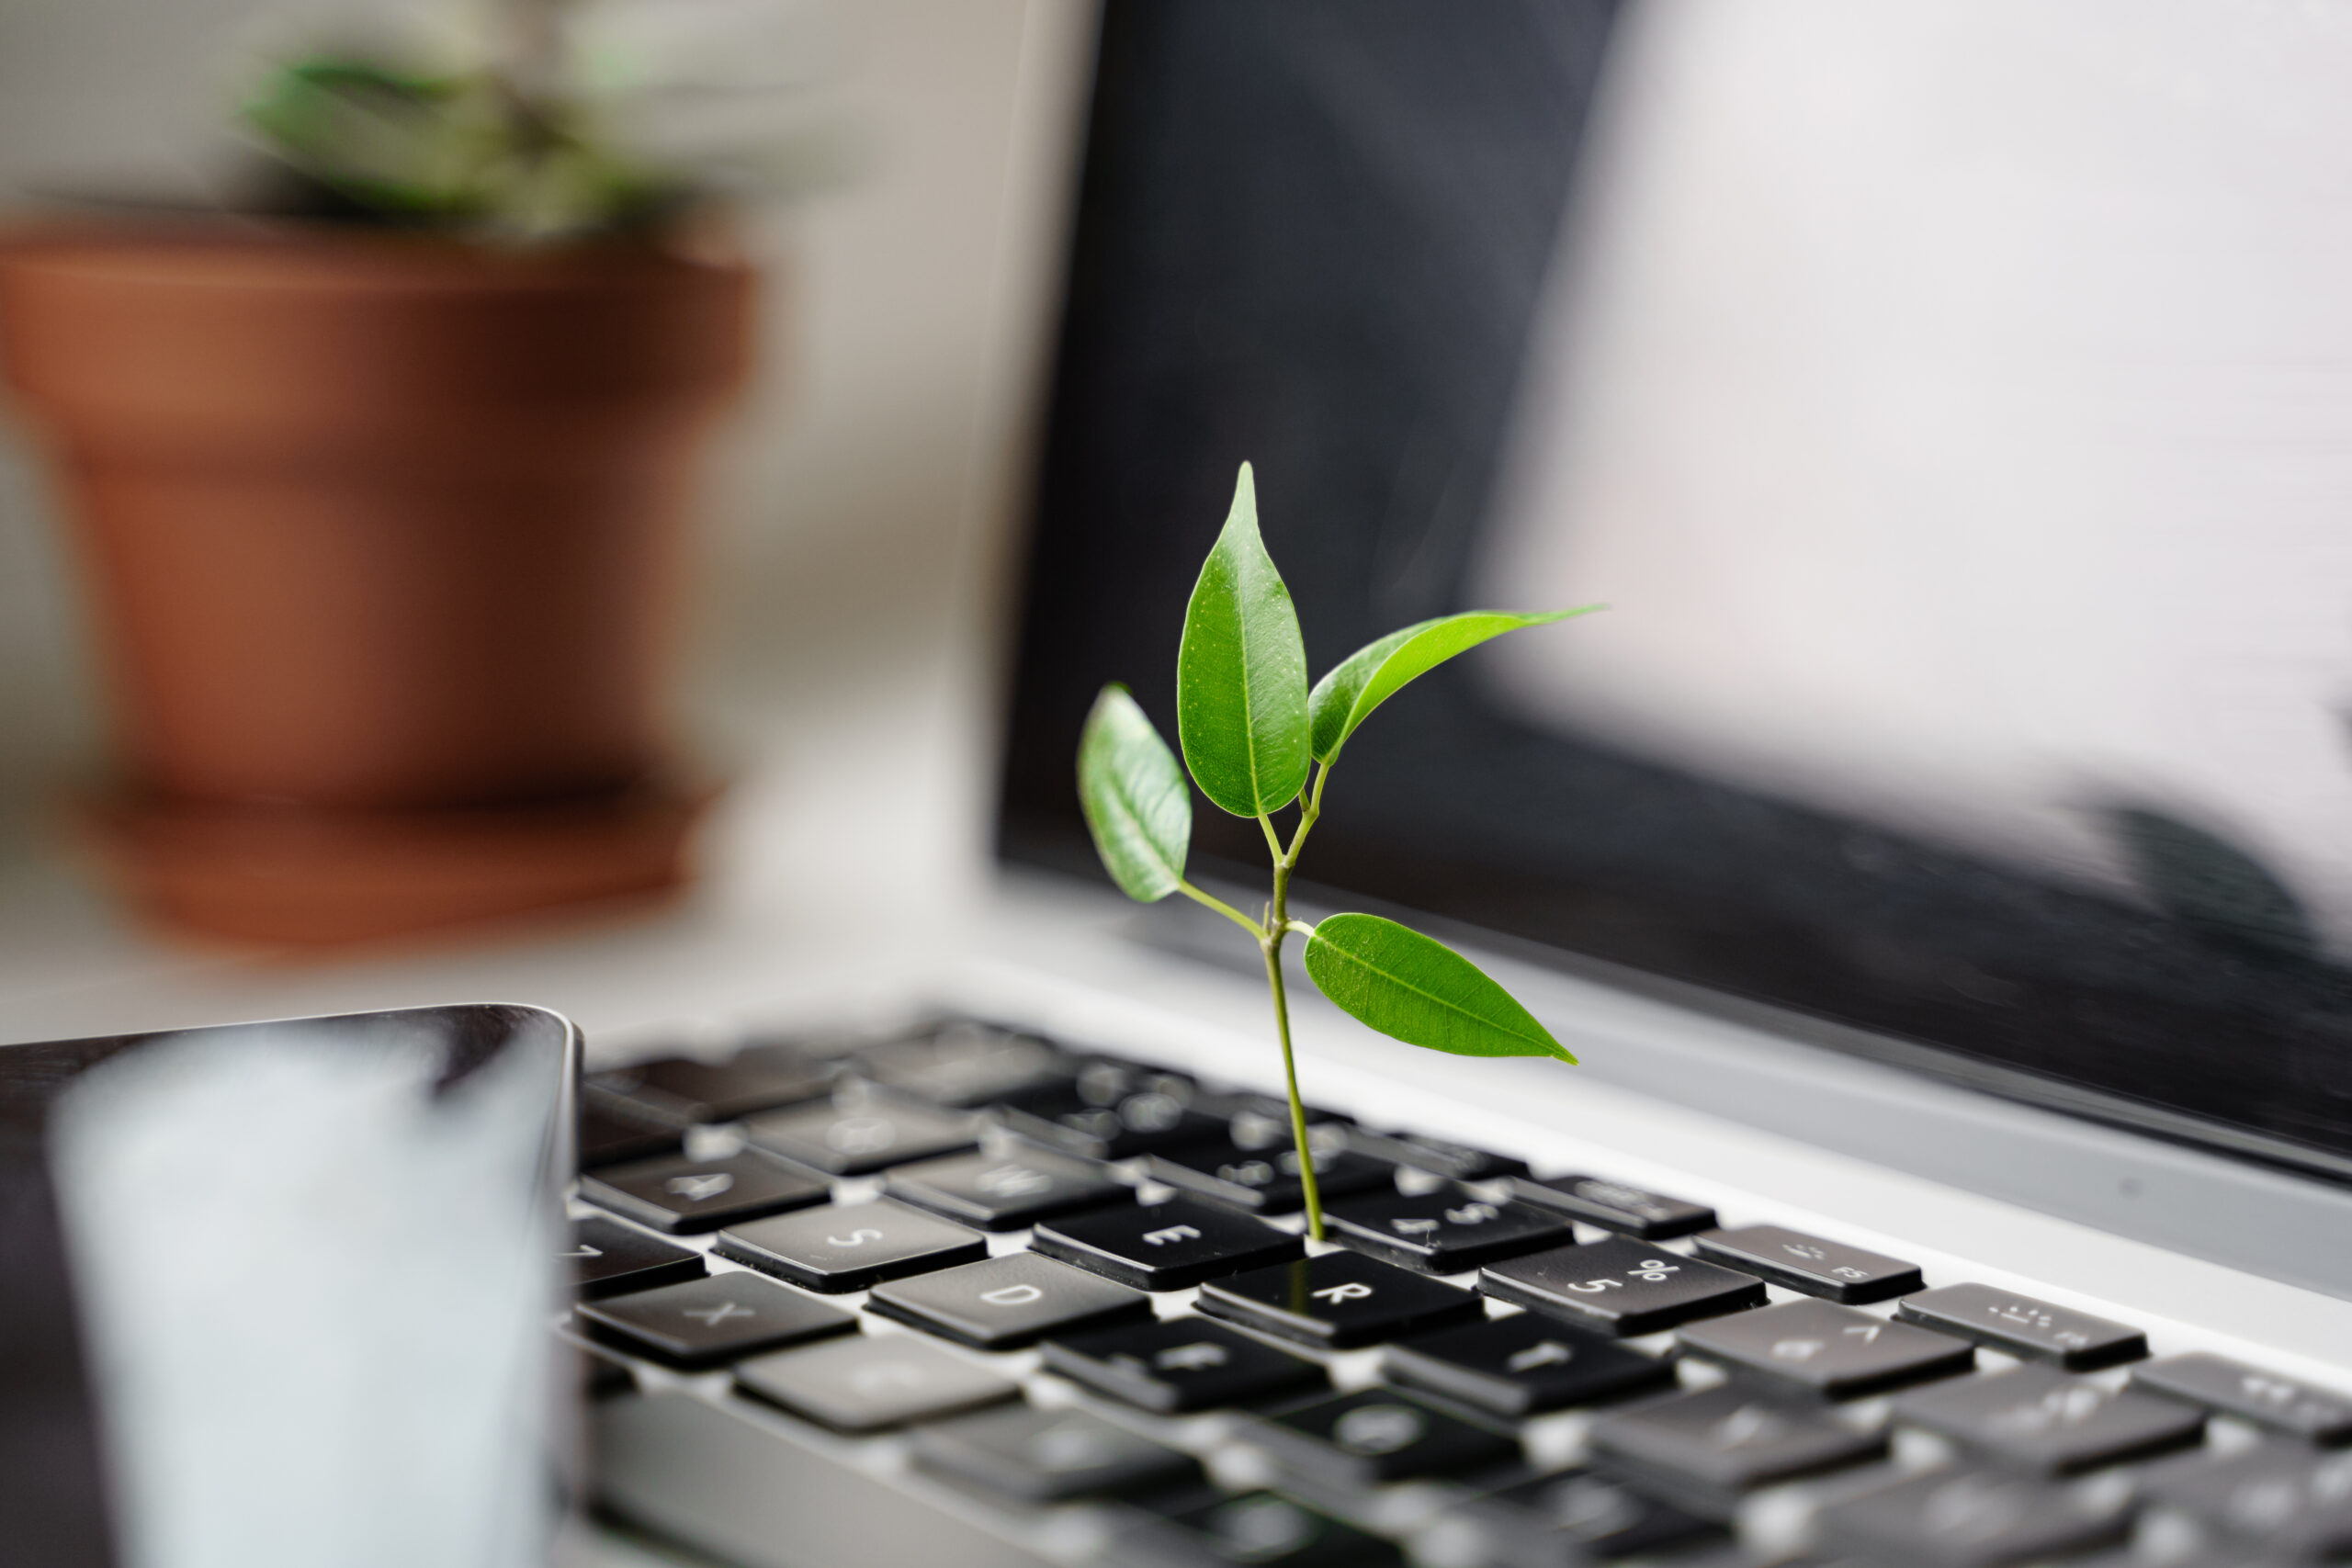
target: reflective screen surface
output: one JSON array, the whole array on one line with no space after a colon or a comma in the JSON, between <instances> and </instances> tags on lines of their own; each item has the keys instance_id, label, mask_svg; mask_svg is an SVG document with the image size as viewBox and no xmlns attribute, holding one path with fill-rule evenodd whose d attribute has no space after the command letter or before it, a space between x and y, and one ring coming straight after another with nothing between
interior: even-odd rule
<instances>
[{"instance_id":1,"label":"reflective screen surface","mask_svg":"<svg viewBox=\"0 0 2352 1568\"><path fill-rule=\"evenodd\" d=\"M2119 8L1914 3L1828 19L1792 0L1627 11L1591 0L1439 8L1373 0L1110 5L1036 513L1001 824L1007 856L1095 876L1070 781L1079 723L1102 681L1126 681L1170 737L1182 609L1242 457L1255 462L1267 544L1293 587L1315 671L1391 627L1456 609L1609 603L1606 614L1510 638L1423 680L1351 740L1305 871L1324 886L1882 1037L1899 1059L1974 1083L2343 1177L2352 1170L2352 108L2335 90L2352 47L2281 12L2263 38L2190 16L2132 28ZM1259 830L1200 803L1195 852L1251 864Z\"/></svg>"}]
</instances>

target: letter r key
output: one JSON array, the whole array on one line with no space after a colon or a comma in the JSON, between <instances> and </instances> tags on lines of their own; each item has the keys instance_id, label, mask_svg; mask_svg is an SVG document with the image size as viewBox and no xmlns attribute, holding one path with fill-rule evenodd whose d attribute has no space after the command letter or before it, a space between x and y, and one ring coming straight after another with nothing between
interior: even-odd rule
<instances>
[{"instance_id":1,"label":"letter r key","mask_svg":"<svg viewBox=\"0 0 2352 1568\"><path fill-rule=\"evenodd\" d=\"M1373 1286L1358 1281L1348 1281L1311 1292L1314 1297L1335 1304L1369 1298L1375 1292Z\"/></svg>"}]
</instances>

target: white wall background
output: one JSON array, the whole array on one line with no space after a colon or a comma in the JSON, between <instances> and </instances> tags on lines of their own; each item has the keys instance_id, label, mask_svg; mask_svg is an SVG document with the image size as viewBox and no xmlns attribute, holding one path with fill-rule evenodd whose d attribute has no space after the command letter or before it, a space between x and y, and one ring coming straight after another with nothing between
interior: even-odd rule
<instances>
[{"instance_id":1,"label":"white wall background","mask_svg":"<svg viewBox=\"0 0 2352 1568\"><path fill-rule=\"evenodd\" d=\"M774 264L761 384L714 461L701 614L683 707L690 744L738 780L710 844L707 904L845 907L888 900L919 875L929 909L978 885L992 783L984 768L996 702L993 630L1004 533L1037 358L1049 323L1093 24L1085 0L859 0L835 7L839 42L827 96L863 152L856 179L800 207L749 213L750 243ZM284 26L284 13L242 0L0 0L0 193L75 181L185 185L221 150L236 72L258 26ZM60 786L102 764L102 705L86 661L65 542L32 452L0 427L0 927L14 927L23 966L51 976L61 901L80 908L51 807ZM77 918L119 936L113 918L94 905Z\"/></svg>"}]
</instances>

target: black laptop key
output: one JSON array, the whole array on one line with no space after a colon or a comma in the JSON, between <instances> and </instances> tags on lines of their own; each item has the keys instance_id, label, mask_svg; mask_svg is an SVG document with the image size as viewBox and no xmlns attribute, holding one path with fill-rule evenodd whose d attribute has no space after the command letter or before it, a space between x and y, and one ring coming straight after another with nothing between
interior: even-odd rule
<instances>
[{"instance_id":1,"label":"black laptop key","mask_svg":"<svg viewBox=\"0 0 2352 1568\"><path fill-rule=\"evenodd\" d=\"M1558 1248L1488 1266L1481 1271L1478 1289L1498 1298L1561 1315L1616 1337L1634 1337L1667 1329L1695 1319L1763 1305L1767 1297L1763 1284L1754 1277L1629 1239L1614 1237L1599 1243Z\"/></svg>"},{"instance_id":2,"label":"black laptop key","mask_svg":"<svg viewBox=\"0 0 2352 1568\"><path fill-rule=\"evenodd\" d=\"M1283 1096L1252 1090L1240 1090L1200 1098L1200 1108L1229 1120L1234 1125L1234 1136L1246 1145L1266 1146L1293 1138L1288 1100ZM1304 1117L1311 1129L1323 1128L1334 1134L1353 1125L1353 1118L1342 1112L1309 1102L1303 1107Z\"/></svg>"},{"instance_id":3,"label":"black laptop key","mask_svg":"<svg viewBox=\"0 0 2352 1568\"><path fill-rule=\"evenodd\" d=\"M981 1349L1015 1349L1051 1334L1064 1334L1150 1316L1148 1296L1035 1254L1023 1251L876 1286L866 1303L868 1310Z\"/></svg>"},{"instance_id":4,"label":"black laptop key","mask_svg":"<svg viewBox=\"0 0 2352 1568\"><path fill-rule=\"evenodd\" d=\"M1927 1291L1906 1297L1896 1309L1901 1318L2028 1359L2046 1361L2069 1371L2089 1371L2143 1358L2148 1353L2144 1333L2128 1325L1982 1284L1965 1283Z\"/></svg>"},{"instance_id":5,"label":"black laptop key","mask_svg":"<svg viewBox=\"0 0 2352 1568\"><path fill-rule=\"evenodd\" d=\"M1019 1394L1018 1385L916 1335L850 1336L759 1357L736 1365L735 1386L746 1393L842 1432L862 1433L930 1420L1009 1400Z\"/></svg>"},{"instance_id":6,"label":"black laptop key","mask_svg":"<svg viewBox=\"0 0 2352 1568\"><path fill-rule=\"evenodd\" d=\"M1074 1063L1046 1042L1030 1036L958 1020L927 1035L876 1043L858 1050L852 1061L857 1075L895 1096L953 1109L971 1109L995 1104L1042 1087L1068 1084L1075 1069Z\"/></svg>"},{"instance_id":7,"label":"black laptop key","mask_svg":"<svg viewBox=\"0 0 2352 1568\"><path fill-rule=\"evenodd\" d=\"M1190 1315L1052 1337L1041 1346L1044 1365L1069 1379L1140 1408L1168 1414L1248 1404L1328 1388L1327 1375L1317 1363L1281 1351L1208 1319Z\"/></svg>"},{"instance_id":8,"label":"black laptop key","mask_svg":"<svg viewBox=\"0 0 2352 1568\"><path fill-rule=\"evenodd\" d=\"M1336 1252L1204 1283L1197 1302L1198 1311L1279 1337L1331 1348L1350 1348L1470 1321L1483 1315L1482 1303L1470 1292L1353 1253Z\"/></svg>"},{"instance_id":9,"label":"black laptop key","mask_svg":"<svg viewBox=\"0 0 2352 1568\"><path fill-rule=\"evenodd\" d=\"M730 1227L718 1236L714 1249L722 1257L820 1292L841 1293L868 1289L882 1280L979 1260L987 1256L986 1240L969 1229L887 1199L865 1203L815 1208Z\"/></svg>"},{"instance_id":10,"label":"black laptop key","mask_svg":"<svg viewBox=\"0 0 2352 1568\"><path fill-rule=\"evenodd\" d=\"M1862 1397L1971 1371L1975 1352L1966 1341L1825 1302L1804 1299L1684 1326L1677 1337L1685 1349L1743 1372L1837 1400Z\"/></svg>"},{"instance_id":11,"label":"black laptop key","mask_svg":"<svg viewBox=\"0 0 2352 1568\"><path fill-rule=\"evenodd\" d=\"M1302 1240L1250 1216L1182 1197L1159 1205L1108 1208L1038 1224L1031 1241L1033 1250L1139 1289L1162 1292L1188 1287L1212 1278L1269 1266L1303 1257Z\"/></svg>"},{"instance_id":12,"label":"black laptop key","mask_svg":"<svg viewBox=\"0 0 2352 1568\"><path fill-rule=\"evenodd\" d=\"M1091 1159L1119 1159L1222 1139L1227 1130L1225 1122L1193 1110L1174 1096L1156 1089L1136 1089L1105 1105L1090 1102L1075 1085L1048 1093L1027 1097L1000 1110L999 1118L1012 1132Z\"/></svg>"},{"instance_id":13,"label":"black laptop key","mask_svg":"<svg viewBox=\"0 0 2352 1568\"><path fill-rule=\"evenodd\" d=\"M2001 1466L2038 1474L2070 1475L2196 1444L2202 1433L2204 1414L2176 1402L2125 1389L2119 1390L2030 1362L2008 1370L1914 1390L1897 1399L1895 1418L1937 1432Z\"/></svg>"},{"instance_id":14,"label":"black laptop key","mask_svg":"<svg viewBox=\"0 0 2352 1568\"><path fill-rule=\"evenodd\" d=\"M2168 1358L2134 1369L2132 1387L2238 1416L2270 1429L2329 1447L2352 1442L2352 1398L2209 1353L2198 1352Z\"/></svg>"},{"instance_id":15,"label":"black laptop key","mask_svg":"<svg viewBox=\"0 0 2352 1568\"><path fill-rule=\"evenodd\" d=\"M894 1168L886 1178L886 1190L899 1199L987 1231L1017 1229L1045 1218L1132 1200L1134 1190L1109 1178L1097 1166L1042 1150L1008 1150L959 1156Z\"/></svg>"},{"instance_id":16,"label":"black laptop key","mask_svg":"<svg viewBox=\"0 0 2352 1568\"><path fill-rule=\"evenodd\" d=\"M1479 1181L1528 1173L1524 1160L1472 1146L1452 1143L1405 1131L1376 1133L1359 1128L1350 1130L1350 1145L1374 1157L1459 1181Z\"/></svg>"},{"instance_id":17,"label":"black laptop key","mask_svg":"<svg viewBox=\"0 0 2352 1568\"><path fill-rule=\"evenodd\" d=\"M1971 1467L1917 1473L1824 1507L1817 1517L1817 1530L1830 1549L1928 1568L1992 1568L2040 1559L2073 1556L2120 1540L2129 1529L2129 1515L2113 1497L2093 1495L2038 1480Z\"/></svg>"},{"instance_id":18,"label":"black laptop key","mask_svg":"<svg viewBox=\"0 0 2352 1568\"><path fill-rule=\"evenodd\" d=\"M1292 1146L1247 1147L1227 1138L1151 1155L1147 1171L1158 1179L1212 1201L1252 1212L1276 1214L1298 1212L1304 1202L1297 1154ZM1353 1193L1394 1185L1394 1167L1328 1140L1314 1148L1314 1168L1320 1197L1327 1201Z\"/></svg>"},{"instance_id":19,"label":"black laptop key","mask_svg":"<svg viewBox=\"0 0 2352 1568\"><path fill-rule=\"evenodd\" d=\"M968 1415L916 1429L910 1436L914 1457L922 1466L1025 1503L1048 1504L1085 1495L1142 1491L1200 1480L1199 1464L1193 1457L1132 1433L1081 1409L1049 1411L1016 1405Z\"/></svg>"},{"instance_id":20,"label":"black laptop key","mask_svg":"<svg viewBox=\"0 0 2352 1568\"><path fill-rule=\"evenodd\" d=\"M765 1113L744 1122L745 1134L757 1146L815 1169L841 1176L864 1174L914 1161L967 1150L976 1145L976 1124L970 1116L874 1099L855 1098L835 1102Z\"/></svg>"},{"instance_id":21,"label":"black laptop key","mask_svg":"<svg viewBox=\"0 0 2352 1568\"><path fill-rule=\"evenodd\" d=\"M1374 1389L1330 1397L1267 1419L1247 1436L1272 1452L1284 1469L1329 1486L1359 1488L1422 1476L1472 1470L1518 1456L1516 1441L1387 1391Z\"/></svg>"},{"instance_id":22,"label":"black laptop key","mask_svg":"<svg viewBox=\"0 0 2352 1568\"><path fill-rule=\"evenodd\" d=\"M684 1134L680 1127L618 1114L582 1097L577 1125L577 1164L582 1169L681 1152Z\"/></svg>"},{"instance_id":23,"label":"black laptop key","mask_svg":"<svg viewBox=\"0 0 2352 1568\"><path fill-rule=\"evenodd\" d=\"M1575 1175L1540 1179L1515 1176L1510 1182L1512 1195L1523 1201L1637 1239L1654 1240L1673 1238L1713 1227L1717 1220L1712 1208L1594 1177Z\"/></svg>"},{"instance_id":24,"label":"black laptop key","mask_svg":"<svg viewBox=\"0 0 2352 1568\"><path fill-rule=\"evenodd\" d=\"M1700 1255L1736 1269L1754 1273L1787 1289L1848 1304L1879 1302L1921 1290L1924 1281L1917 1265L1778 1226L1753 1225L1736 1229L1708 1231L1694 1237Z\"/></svg>"},{"instance_id":25,"label":"black laptop key","mask_svg":"<svg viewBox=\"0 0 2352 1568\"><path fill-rule=\"evenodd\" d=\"M1405 1568L1405 1559L1399 1548L1288 1498L1267 1493L1253 1493L1229 1497L1209 1497L1164 1513L1168 1533L1138 1534L1133 1545L1119 1541L1108 1560L1121 1563L1186 1565L1246 1564L1252 1568Z\"/></svg>"},{"instance_id":26,"label":"black laptop key","mask_svg":"<svg viewBox=\"0 0 2352 1568\"><path fill-rule=\"evenodd\" d=\"M624 1116L657 1120L678 1125L729 1121L750 1112L811 1100L826 1093L834 1072L831 1064L783 1053L752 1051L727 1062L712 1063L688 1058L665 1058L595 1074L583 1079L583 1099Z\"/></svg>"},{"instance_id":27,"label":"black laptop key","mask_svg":"<svg viewBox=\"0 0 2352 1568\"><path fill-rule=\"evenodd\" d=\"M1495 1560L1529 1568L1586 1568L1587 1564L1715 1543L1729 1544L1728 1532L1717 1525L1608 1476L1580 1467L1523 1481L1477 1499L1470 1507L1486 1536L1499 1545Z\"/></svg>"},{"instance_id":28,"label":"black laptop key","mask_svg":"<svg viewBox=\"0 0 2352 1568\"><path fill-rule=\"evenodd\" d=\"M743 1152L716 1159L702 1160L671 1157L608 1168L580 1178L579 1197L652 1227L676 1234L702 1233L778 1212L823 1203L831 1194L826 1181L793 1171L756 1153Z\"/></svg>"},{"instance_id":29,"label":"black laptop key","mask_svg":"<svg viewBox=\"0 0 2352 1568\"><path fill-rule=\"evenodd\" d=\"M1481 1321L1392 1344L1383 1353L1383 1376L1389 1382L1436 1393L1510 1418L1578 1405L1618 1400L1670 1387L1676 1380L1671 1361L1640 1353L1536 1312Z\"/></svg>"},{"instance_id":30,"label":"black laptop key","mask_svg":"<svg viewBox=\"0 0 2352 1568\"><path fill-rule=\"evenodd\" d=\"M582 1299L592 1300L699 1279L707 1271L700 1253L659 1239L601 1215L571 1221L570 1247L560 1255L571 1264L577 1292Z\"/></svg>"},{"instance_id":31,"label":"black laptop key","mask_svg":"<svg viewBox=\"0 0 2352 1568\"><path fill-rule=\"evenodd\" d=\"M2322 1454L2299 1445L2272 1443L2229 1454L2199 1453L2152 1467L2143 1480L2142 1495L2188 1512L2223 1533L2296 1561L2340 1562L2352 1554L2352 1454Z\"/></svg>"},{"instance_id":32,"label":"black laptop key","mask_svg":"<svg viewBox=\"0 0 2352 1568\"><path fill-rule=\"evenodd\" d=\"M682 1366L707 1366L855 1329L854 1314L788 1290L751 1272L729 1271L707 1278L576 1307L574 1315L597 1337L651 1358Z\"/></svg>"},{"instance_id":33,"label":"black laptop key","mask_svg":"<svg viewBox=\"0 0 2352 1568\"><path fill-rule=\"evenodd\" d=\"M1693 1483L1711 1493L1726 1494L1876 1459L1887 1450L1884 1435L1858 1429L1822 1413L1760 1399L1735 1384L1668 1396L1600 1416L1589 1434L1592 1449L1637 1468Z\"/></svg>"},{"instance_id":34,"label":"black laptop key","mask_svg":"<svg viewBox=\"0 0 2352 1568\"><path fill-rule=\"evenodd\" d=\"M1453 1189L1416 1195L1392 1191L1341 1200L1328 1210L1333 1239L1372 1255L1426 1273L1443 1274L1471 1270L1503 1258L1573 1243L1573 1227L1566 1219L1516 1203L1488 1201Z\"/></svg>"}]
</instances>

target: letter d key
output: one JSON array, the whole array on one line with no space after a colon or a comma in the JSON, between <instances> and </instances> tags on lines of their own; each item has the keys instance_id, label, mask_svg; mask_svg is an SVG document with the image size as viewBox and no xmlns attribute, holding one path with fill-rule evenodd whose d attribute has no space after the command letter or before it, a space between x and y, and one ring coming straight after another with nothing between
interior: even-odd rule
<instances>
[{"instance_id":1,"label":"letter d key","mask_svg":"<svg viewBox=\"0 0 2352 1568\"><path fill-rule=\"evenodd\" d=\"M981 1293L979 1300L989 1304L1007 1307L1031 1304L1042 1300L1043 1292L1035 1284L1018 1283L1001 1287Z\"/></svg>"}]
</instances>

